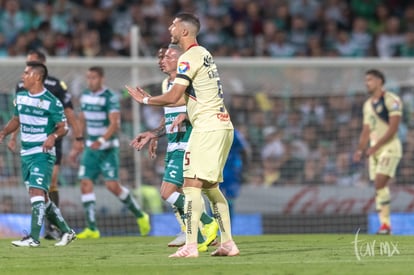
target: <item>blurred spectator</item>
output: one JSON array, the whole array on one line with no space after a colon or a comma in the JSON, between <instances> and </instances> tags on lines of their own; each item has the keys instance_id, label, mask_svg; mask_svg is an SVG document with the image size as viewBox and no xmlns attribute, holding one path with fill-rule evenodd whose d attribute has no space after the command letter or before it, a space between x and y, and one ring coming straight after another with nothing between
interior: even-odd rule
<instances>
[{"instance_id":1,"label":"blurred spectator","mask_svg":"<svg viewBox=\"0 0 414 275\"><path fill-rule=\"evenodd\" d=\"M207 15L205 19L205 27L201 31L198 37L199 43L208 49L213 55L217 55L215 53L223 51L222 46L227 48L224 44L227 39L226 35L222 31L220 27L220 23L218 17ZM224 52L227 52L227 49L224 49Z\"/></svg>"},{"instance_id":2,"label":"blurred spectator","mask_svg":"<svg viewBox=\"0 0 414 275\"><path fill-rule=\"evenodd\" d=\"M384 32L386 27L387 21L390 15L390 12L388 8L385 4L380 4L376 7L375 11L375 15L374 18L368 20L368 29L373 35L377 35L380 33Z\"/></svg>"},{"instance_id":3,"label":"blurred spectator","mask_svg":"<svg viewBox=\"0 0 414 275\"><path fill-rule=\"evenodd\" d=\"M302 17L306 19L306 21L311 22L315 20L317 15L320 8L320 4L319 1L313 0L290 0L289 3L289 10L291 15L296 16Z\"/></svg>"},{"instance_id":4,"label":"blurred spectator","mask_svg":"<svg viewBox=\"0 0 414 275\"><path fill-rule=\"evenodd\" d=\"M348 24L348 20L349 20L347 12L349 7L346 1L336 0L326 0L328 1L324 1L324 5L323 7L325 20L330 20L334 21L342 26L347 26Z\"/></svg>"},{"instance_id":5,"label":"blurred spectator","mask_svg":"<svg viewBox=\"0 0 414 275\"><path fill-rule=\"evenodd\" d=\"M15 43L18 36L23 33L30 29L31 25L29 15L25 11L21 10L18 0L6 0L4 4L4 9L0 10L0 33L2 33L4 37L6 44L10 45Z\"/></svg>"},{"instance_id":6,"label":"blurred spectator","mask_svg":"<svg viewBox=\"0 0 414 275\"><path fill-rule=\"evenodd\" d=\"M391 17L387 20L384 32L380 33L378 38L376 48L377 46L378 56L381 57L387 58L391 57L396 56L398 48L401 46L404 41L404 38L400 31L400 19L397 17Z\"/></svg>"},{"instance_id":7,"label":"blurred spectator","mask_svg":"<svg viewBox=\"0 0 414 275\"><path fill-rule=\"evenodd\" d=\"M199 40L218 56L247 56L302 57L373 56L388 57L398 55L398 47L402 44L403 36L414 28L414 6L407 1L355 0L346 1L336 0L313 0L267 1L258 2L242 0L179 1L161 0L103 0L76 0L34 1L20 0L4 0L0 14L0 31L12 57L20 54L21 49L13 49L14 45L19 41L19 48L37 49L43 47L47 48L48 54L54 56L129 56L131 25L138 25L141 34L139 55L154 56L160 45L170 42L168 27L176 13L184 11L196 13L203 22ZM80 41L88 29L97 30L99 34L99 51L81 50ZM394 34L392 30L390 19L397 16L402 19ZM58 40L52 41L52 36L59 36ZM44 39L48 39L46 47L42 44ZM52 43L60 49L53 50ZM23 46L24 37L27 45ZM355 54L354 45L357 49Z\"/></svg>"},{"instance_id":8,"label":"blurred spectator","mask_svg":"<svg viewBox=\"0 0 414 275\"><path fill-rule=\"evenodd\" d=\"M403 44L399 47L398 52L398 56L403 57L414 57L414 30L410 31L405 34L405 40Z\"/></svg>"},{"instance_id":9,"label":"blurred spectator","mask_svg":"<svg viewBox=\"0 0 414 275\"><path fill-rule=\"evenodd\" d=\"M236 21L233 26L232 37L228 41L229 55L236 57L246 57L253 56L254 52L254 41L250 31L249 31L245 22L243 21Z\"/></svg>"},{"instance_id":10,"label":"blurred spectator","mask_svg":"<svg viewBox=\"0 0 414 275\"><path fill-rule=\"evenodd\" d=\"M410 4L404 11L403 13L402 24L402 30L405 31L414 31L414 4Z\"/></svg>"},{"instance_id":11,"label":"blurred spectator","mask_svg":"<svg viewBox=\"0 0 414 275\"><path fill-rule=\"evenodd\" d=\"M356 49L356 55L359 56L368 56L372 55L373 37L368 31L368 29L367 20L361 17L358 17L354 19L351 33L351 43L355 45Z\"/></svg>"},{"instance_id":12,"label":"blurred spectator","mask_svg":"<svg viewBox=\"0 0 414 275\"><path fill-rule=\"evenodd\" d=\"M226 4L224 2L226 1L218 0L211 0L206 2L205 14L212 17L219 18L220 18L226 15L228 10L228 8Z\"/></svg>"},{"instance_id":13,"label":"blurred spectator","mask_svg":"<svg viewBox=\"0 0 414 275\"><path fill-rule=\"evenodd\" d=\"M342 30L338 32L337 36L337 40L335 44L335 49L341 57L357 57L361 56L361 54L358 50L358 48L356 44L350 38L350 37L349 33L344 30Z\"/></svg>"},{"instance_id":14,"label":"blurred spectator","mask_svg":"<svg viewBox=\"0 0 414 275\"><path fill-rule=\"evenodd\" d=\"M375 15L375 10L378 5L383 1L381 0L351 0L350 2L350 6L353 13L357 16L359 16L364 18L368 20L373 19Z\"/></svg>"},{"instance_id":15,"label":"blurred spectator","mask_svg":"<svg viewBox=\"0 0 414 275\"><path fill-rule=\"evenodd\" d=\"M272 126L271 126L264 128L264 134L265 142L261 150L261 158L264 159L281 159L283 156L285 152L285 146L282 141L283 133Z\"/></svg>"},{"instance_id":16,"label":"blurred spectator","mask_svg":"<svg viewBox=\"0 0 414 275\"><path fill-rule=\"evenodd\" d=\"M306 51L306 46L308 39L311 34L311 33L307 25L307 22L303 17L299 16L293 16L291 22L291 27L288 36L288 40L292 45L294 48L296 53L299 53L304 54Z\"/></svg>"},{"instance_id":17,"label":"blurred spectator","mask_svg":"<svg viewBox=\"0 0 414 275\"><path fill-rule=\"evenodd\" d=\"M266 51L270 57L276 57L281 58L286 57L292 57L296 54L296 50L294 46L286 40L286 33L282 31L276 31L274 39L271 43L268 44Z\"/></svg>"}]
</instances>

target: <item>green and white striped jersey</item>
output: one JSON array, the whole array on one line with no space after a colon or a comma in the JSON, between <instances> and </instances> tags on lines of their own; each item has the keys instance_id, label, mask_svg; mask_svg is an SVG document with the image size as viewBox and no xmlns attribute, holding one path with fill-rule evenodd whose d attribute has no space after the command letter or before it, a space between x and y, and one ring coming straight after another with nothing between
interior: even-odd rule
<instances>
[{"instance_id":1,"label":"green and white striped jersey","mask_svg":"<svg viewBox=\"0 0 414 275\"><path fill-rule=\"evenodd\" d=\"M62 104L59 99L52 94L52 93L45 89L42 93L34 95L25 90L17 93L15 100L15 106L14 115L19 117L21 136L21 156L24 156L43 152L42 145L49 135L55 131L55 126L61 122L66 122L66 118L64 114L64 110ZM55 155L54 147L49 153Z\"/></svg>"},{"instance_id":2,"label":"green and white striped jersey","mask_svg":"<svg viewBox=\"0 0 414 275\"><path fill-rule=\"evenodd\" d=\"M171 152L176 150L180 150L185 151L191 133L192 127L189 121L187 120L182 123L180 128L176 127L177 128L171 130L171 126L173 122L177 117L180 113L186 113L187 110L185 104L184 106L172 107L164 107L164 113L166 133L168 142L167 148L167 152ZM162 84L162 92L165 93L171 88L173 83L168 81L167 77Z\"/></svg>"},{"instance_id":3,"label":"green and white striped jersey","mask_svg":"<svg viewBox=\"0 0 414 275\"><path fill-rule=\"evenodd\" d=\"M109 114L115 112L120 112L120 104L118 96L105 87L102 91L95 92L95 93L89 90L85 90L80 98L81 108L85 118L86 130L87 135L86 142L86 146L89 146L100 137L105 134L110 123ZM100 150L117 147L119 147L119 140L116 134L102 144Z\"/></svg>"}]
</instances>

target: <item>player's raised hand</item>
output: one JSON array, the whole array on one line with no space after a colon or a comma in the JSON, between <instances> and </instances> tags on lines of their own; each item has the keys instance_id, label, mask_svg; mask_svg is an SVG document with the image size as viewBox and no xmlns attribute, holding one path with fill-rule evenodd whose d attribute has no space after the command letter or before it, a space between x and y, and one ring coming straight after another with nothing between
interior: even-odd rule
<instances>
[{"instance_id":1,"label":"player's raised hand","mask_svg":"<svg viewBox=\"0 0 414 275\"><path fill-rule=\"evenodd\" d=\"M132 98L134 98L137 102L142 103L143 103L143 99L146 97L149 97L149 94L145 92L142 88L139 87L133 88L127 85L125 85L125 87Z\"/></svg>"},{"instance_id":2,"label":"player's raised hand","mask_svg":"<svg viewBox=\"0 0 414 275\"><path fill-rule=\"evenodd\" d=\"M187 118L187 114L185 113L180 113L172 123L169 129L169 132L173 132L176 127L178 127L177 129L181 128L181 126L182 122L186 120Z\"/></svg>"},{"instance_id":3,"label":"player's raised hand","mask_svg":"<svg viewBox=\"0 0 414 275\"><path fill-rule=\"evenodd\" d=\"M156 138L156 135L153 133L149 131L138 134L131 142L130 145L131 146L137 150L140 151L151 139Z\"/></svg>"}]
</instances>

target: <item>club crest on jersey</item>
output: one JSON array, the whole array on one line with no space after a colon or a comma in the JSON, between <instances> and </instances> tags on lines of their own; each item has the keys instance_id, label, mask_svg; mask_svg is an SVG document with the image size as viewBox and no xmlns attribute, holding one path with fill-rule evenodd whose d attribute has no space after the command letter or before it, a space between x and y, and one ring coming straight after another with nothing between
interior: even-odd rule
<instances>
[{"instance_id":1,"label":"club crest on jersey","mask_svg":"<svg viewBox=\"0 0 414 275\"><path fill-rule=\"evenodd\" d=\"M398 101L394 101L391 108L393 111L396 111L400 109L400 103Z\"/></svg>"},{"instance_id":2,"label":"club crest on jersey","mask_svg":"<svg viewBox=\"0 0 414 275\"><path fill-rule=\"evenodd\" d=\"M180 62L178 66L178 71L179 73L183 73L187 72L190 68L190 66L189 62L183 62L185 61L181 62Z\"/></svg>"}]
</instances>

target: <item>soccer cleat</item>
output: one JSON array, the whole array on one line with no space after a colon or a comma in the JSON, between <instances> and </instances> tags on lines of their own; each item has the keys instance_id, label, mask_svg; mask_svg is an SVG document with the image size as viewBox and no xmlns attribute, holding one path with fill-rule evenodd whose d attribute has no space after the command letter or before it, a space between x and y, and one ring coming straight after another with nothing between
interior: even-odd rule
<instances>
[{"instance_id":1,"label":"soccer cleat","mask_svg":"<svg viewBox=\"0 0 414 275\"><path fill-rule=\"evenodd\" d=\"M212 254L211 252L211 256L236 256L240 253L238 248L234 242L235 241L230 240L225 243L221 244Z\"/></svg>"},{"instance_id":2,"label":"soccer cleat","mask_svg":"<svg viewBox=\"0 0 414 275\"><path fill-rule=\"evenodd\" d=\"M180 247L184 245L186 241L186 236L185 232L181 232L177 234L176 238L169 243L168 242L168 247Z\"/></svg>"},{"instance_id":3,"label":"soccer cleat","mask_svg":"<svg viewBox=\"0 0 414 275\"><path fill-rule=\"evenodd\" d=\"M29 235L24 237L20 240L10 242L15 246L18 247L36 247L40 246L40 242L36 240L35 240Z\"/></svg>"},{"instance_id":4,"label":"soccer cleat","mask_svg":"<svg viewBox=\"0 0 414 275\"><path fill-rule=\"evenodd\" d=\"M170 255L169 258L197 258L199 255L196 242L195 244L194 242L193 244L185 245L179 248L175 253Z\"/></svg>"},{"instance_id":5,"label":"soccer cleat","mask_svg":"<svg viewBox=\"0 0 414 275\"><path fill-rule=\"evenodd\" d=\"M391 233L391 228L390 226L386 224L382 224L378 231L377 232L378 235L390 235Z\"/></svg>"},{"instance_id":6,"label":"soccer cleat","mask_svg":"<svg viewBox=\"0 0 414 275\"><path fill-rule=\"evenodd\" d=\"M84 230L76 235L77 239L96 239L100 238L100 234L99 230L92 230L88 228L85 228Z\"/></svg>"},{"instance_id":7,"label":"soccer cleat","mask_svg":"<svg viewBox=\"0 0 414 275\"><path fill-rule=\"evenodd\" d=\"M147 236L149 233L151 229L150 219L148 214L144 213L143 212L143 216L139 218L137 218L137 224L138 224L141 236Z\"/></svg>"},{"instance_id":8,"label":"soccer cleat","mask_svg":"<svg viewBox=\"0 0 414 275\"><path fill-rule=\"evenodd\" d=\"M206 246L209 246L217 237L217 235L219 228L218 224L214 219L211 223L207 224L205 224L203 230L202 230L205 236L205 241L202 243Z\"/></svg>"},{"instance_id":9,"label":"soccer cleat","mask_svg":"<svg viewBox=\"0 0 414 275\"><path fill-rule=\"evenodd\" d=\"M67 245L76 239L76 235L75 231L71 229L69 232L67 232L63 233L61 240L59 242L55 243L55 246L65 246Z\"/></svg>"},{"instance_id":10,"label":"soccer cleat","mask_svg":"<svg viewBox=\"0 0 414 275\"><path fill-rule=\"evenodd\" d=\"M199 252L204 252L208 251L208 247L204 242L202 243L197 245L197 248Z\"/></svg>"}]
</instances>

